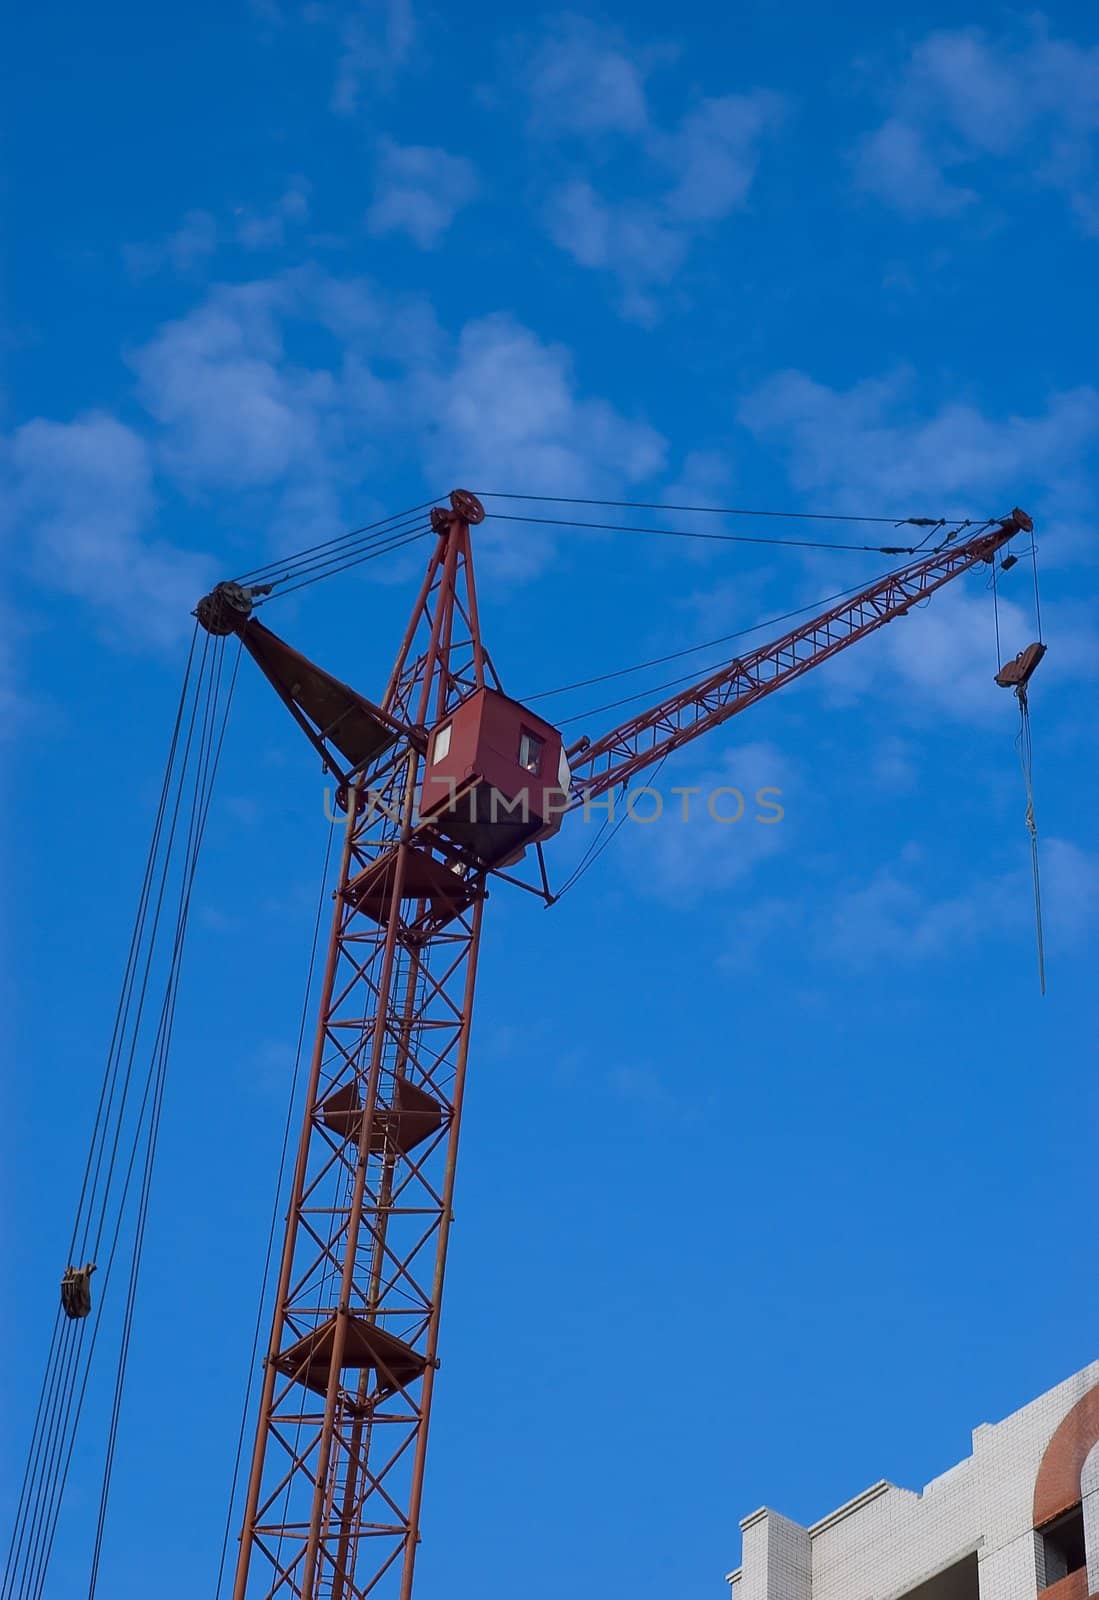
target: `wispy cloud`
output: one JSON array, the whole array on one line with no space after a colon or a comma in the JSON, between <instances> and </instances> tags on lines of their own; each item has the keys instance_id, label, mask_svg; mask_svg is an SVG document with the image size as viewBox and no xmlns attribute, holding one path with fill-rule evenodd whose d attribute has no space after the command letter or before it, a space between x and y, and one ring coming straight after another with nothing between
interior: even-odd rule
<instances>
[{"instance_id":1,"label":"wispy cloud","mask_svg":"<svg viewBox=\"0 0 1099 1600\"><path fill-rule=\"evenodd\" d=\"M741 742L716 760L671 763L648 780L660 798L639 795L634 804L637 815L652 821L628 821L623 825L620 856L634 887L671 905L686 906L754 874L793 844L795 820L779 811L792 786L794 767L789 757L768 741Z\"/></svg>"},{"instance_id":2,"label":"wispy cloud","mask_svg":"<svg viewBox=\"0 0 1099 1600\"><path fill-rule=\"evenodd\" d=\"M696 238L747 205L765 141L782 123L788 106L781 96L764 90L700 99L668 126L651 111L646 79L670 51L633 51L620 33L568 15L550 23L546 36L530 51L519 75L526 99L528 129L541 146L561 146L574 168L580 151L597 167L614 160L620 181L612 188L591 171L576 171L551 186L542 212L550 239L581 265L611 274L618 284L620 309L627 318L651 325L661 312L657 291L674 281Z\"/></svg>"},{"instance_id":3,"label":"wispy cloud","mask_svg":"<svg viewBox=\"0 0 1099 1600\"><path fill-rule=\"evenodd\" d=\"M565 483L577 494L608 493L612 484L635 484L650 479L663 468L667 446L661 435L641 419L626 415L601 397L585 394L577 382L571 352L561 344L547 342L508 314L494 314L465 324L445 368L410 373L413 413L425 437L426 456L432 475L446 481L463 472L484 489L501 482L523 483L531 493L559 493ZM492 545L495 569L502 575L534 571L549 558L551 540L517 542L486 527L481 541Z\"/></svg>"},{"instance_id":4,"label":"wispy cloud","mask_svg":"<svg viewBox=\"0 0 1099 1600\"><path fill-rule=\"evenodd\" d=\"M179 227L161 241L122 245L123 261L131 275L138 279L148 277L165 268L185 275L206 264L216 251L219 240L218 221L210 211L195 208L185 214Z\"/></svg>"},{"instance_id":5,"label":"wispy cloud","mask_svg":"<svg viewBox=\"0 0 1099 1600\"><path fill-rule=\"evenodd\" d=\"M1088 387L1054 394L1031 415L990 416L971 403L948 402L927 413L916 404L911 381L904 373L836 390L796 371L776 375L742 400L738 417L755 436L783 458L795 489L814 496L814 508L901 517L916 514L986 517L1007 512L1014 498L1040 515L1037 529L1044 556L1057 565L1079 552L1075 517L1091 493L1091 468L1099 442L1099 393ZM861 648L858 662L844 654L831 664L824 682L830 695L842 697L918 690L910 703L955 717L984 719L1001 713L1003 692L994 683L997 618L989 596L973 583L945 588L917 618L900 619ZM1043 669L1043 679L1092 677L1099 659L1099 638L1088 610L1063 597L1044 601L1042 619L1057 645ZM998 619L1002 654L1009 658L1035 637L1036 623L1026 564L999 580ZM874 673L864 671L868 658L875 662Z\"/></svg>"},{"instance_id":6,"label":"wispy cloud","mask_svg":"<svg viewBox=\"0 0 1099 1600\"><path fill-rule=\"evenodd\" d=\"M774 942L788 940L794 932L817 964L857 973L902 960L908 968L940 961L956 964L965 952L988 939L1007 939L1020 944L1031 938L1034 925L1033 887L1029 866L1020 866L995 876L973 874L944 894L928 882L928 863L924 850L911 843L892 862L876 867L864 880L852 879L835 893L807 892L797 899L778 896L754 906L750 917L734 922L732 942L721 964L739 968L747 958L764 963ZM1040 843L1045 945L1050 956L1073 952L1092 938L1099 915L1099 858L1071 840L1051 838Z\"/></svg>"},{"instance_id":7,"label":"wispy cloud","mask_svg":"<svg viewBox=\"0 0 1099 1600\"><path fill-rule=\"evenodd\" d=\"M955 216L994 194L998 177L1060 192L1066 197L1085 231L1099 233L1099 171L1096 164L1096 139L1099 134L1099 49L1052 37L1045 20L1037 16L1020 35L995 37L976 27L934 30L914 47L890 96L892 111L883 123L863 138L854 152L854 175L860 188L909 219Z\"/></svg>"},{"instance_id":8,"label":"wispy cloud","mask_svg":"<svg viewBox=\"0 0 1099 1600\"><path fill-rule=\"evenodd\" d=\"M190 626L188 613L212 571L207 556L180 550L155 537L155 502L151 453L143 437L109 415L90 414L67 424L39 419L19 427L2 448L8 497L5 519L25 552L26 567L42 585L85 601L120 646L170 643Z\"/></svg>"},{"instance_id":9,"label":"wispy cloud","mask_svg":"<svg viewBox=\"0 0 1099 1600\"><path fill-rule=\"evenodd\" d=\"M513 473L537 490L563 483L584 487L635 482L660 469L664 443L650 427L579 391L568 349L545 341L510 316L498 314L469 321L452 340L436 326L426 302L396 300L363 280L339 279L314 269L246 285L217 288L189 315L166 326L132 356L143 403L164 429L163 455L173 473L196 487L265 485L356 446L366 430L381 435L406 430L431 471L460 468L481 482ZM341 348L331 365L304 367L286 354L285 329L313 324L337 333Z\"/></svg>"},{"instance_id":10,"label":"wispy cloud","mask_svg":"<svg viewBox=\"0 0 1099 1600\"><path fill-rule=\"evenodd\" d=\"M363 91L368 86L384 93L391 87L393 74L409 62L416 39L416 29L411 0L359 0L343 14L340 23L341 51L332 98L332 109L342 115L351 115L358 111Z\"/></svg>"},{"instance_id":11,"label":"wispy cloud","mask_svg":"<svg viewBox=\"0 0 1099 1600\"><path fill-rule=\"evenodd\" d=\"M829 907L818 910L814 940L821 956L858 968L898 957L917 961L956 956L959 950L993 932L1018 937L1029 931L1034 915L1030 870L1018 869L996 878L972 879L955 893L938 897L926 888L921 852L913 851L893 865L877 870L865 884L845 890ZM1099 900L1099 861L1073 842L1052 838L1042 845L1043 897L1048 942L1054 951L1074 948L1094 926Z\"/></svg>"},{"instance_id":12,"label":"wispy cloud","mask_svg":"<svg viewBox=\"0 0 1099 1600\"><path fill-rule=\"evenodd\" d=\"M334 400L332 375L297 367L286 358L282 339L283 319L292 304L292 290L285 279L215 290L193 313L166 325L131 357L142 403L163 429L161 451L169 470L191 488L262 486L295 474L304 463L314 462L321 448L322 418L326 405Z\"/></svg>"},{"instance_id":13,"label":"wispy cloud","mask_svg":"<svg viewBox=\"0 0 1099 1600\"><path fill-rule=\"evenodd\" d=\"M530 130L543 137L572 136L586 138L609 133L644 135L650 126L645 82L655 59L633 51L620 31L602 27L573 13L551 18L541 39L529 49L519 72Z\"/></svg>"},{"instance_id":14,"label":"wispy cloud","mask_svg":"<svg viewBox=\"0 0 1099 1600\"><path fill-rule=\"evenodd\" d=\"M285 245L289 226L303 224L308 221L311 185L304 177L298 175L291 178L286 188L271 208L265 211L242 209L236 214L235 238L244 248L252 251L276 249Z\"/></svg>"},{"instance_id":15,"label":"wispy cloud","mask_svg":"<svg viewBox=\"0 0 1099 1600\"><path fill-rule=\"evenodd\" d=\"M364 482L396 461L438 483L521 483L532 492L612 492L649 479L663 468L666 443L652 427L581 387L569 352L504 313L472 319L451 333L440 327L426 298L396 296L362 279L340 278L313 265L249 283L215 286L186 314L164 324L129 356L143 418L132 425L98 412L67 423L39 417L0 439L3 526L35 580L81 599L128 644L173 638L214 570L206 557L176 549L156 533L160 501L169 494L262 508L275 547L297 547L340 531L350 496L361 511ZM486 528L482 543L493 548L496 580L528 576L551 558L552 540L518 540ZM312 348L311 363L291 352Z\"/></svg>"},{"instance_id":16,"label":"wispy cloud","mask_svg":"<svg viewBox=\"0 0 1099 1600\"><path fill-rule=\"evenodd\" d=\"M435 248L459 211L473 200L479 187L475 170L470 160L431 146L401 146L389 138L381 140L375 176L375 192L366 216L367 231L373 235L406 232L422 250Z\"/></svg>"},{"instance_id":17,"label":"wispy cloud","mask_svg":"<svg viewBox=\"0 0 1099 1600\"><path fill-rule=\"evenodd\" d=\"M205 274L218 250L233 243L250 252L279 249L286 245L292 228L308 221L311 185L302 175L296 175L290 178L282 194L267 208L238 207L229 217L219 217L207 209L194 209L185 214L178 228L161 240L124 244L121 252L128 272L136 279L146 278L165 269L183 277Z\"/></svg>"},{"instance_id":18,"label":"wispy cloud","mask_svg":"<svg viewBox=\"0 0 1099 1600\"><path fill-rule=\"evenodd\" d=\"M1070 484L1080 487L1082 472L1099 442L1099 393L1090 385L1051 394L1044 407L1029 415L989 416L968 401L947 402L927 414L917 405L910 375L903 373L862 381L845 390L828 386L797 370L775 374L740 403L739 418L757 437L783 452L792 481L801 490L826 491L836 499L836 508L908 515L917 512L994 514L1011 508L1000 503L1007 486L1038 482L1052 486L1066 474Z\"/></svg>"}]
</instances>

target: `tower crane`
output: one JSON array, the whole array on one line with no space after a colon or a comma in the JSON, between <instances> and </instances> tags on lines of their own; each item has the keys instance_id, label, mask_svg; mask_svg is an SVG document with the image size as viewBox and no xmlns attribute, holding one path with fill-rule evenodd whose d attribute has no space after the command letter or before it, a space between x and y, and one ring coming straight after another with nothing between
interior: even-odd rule
<instances>
[{"instance_id":1,"label":"tower crane","mask_svg":"<svg viewBox=\"0 0 1099 1600\"><path fill-rule=\"evenodd\" d=\"M374 703L290 647L253 615L260 591L222 583L199 604L198 621L215 636L236 634L336 779L345 824L311 1060L262 1381L233 1592L234 1600L281 1596L312 1600L411 1599L421 1522L428 1430L439 1361L441 1312L482 924L491 891L511 885L552 900L543 849L571 812L604 804L638 774L892 621L1033 527L1022 510L912 561L826 611L597 737L566 745L559 729L505 693L481 634L470 531L485 515L475 495L458 490L430 515L436 541L387 686Z\"/></svg>"}]
</instances>

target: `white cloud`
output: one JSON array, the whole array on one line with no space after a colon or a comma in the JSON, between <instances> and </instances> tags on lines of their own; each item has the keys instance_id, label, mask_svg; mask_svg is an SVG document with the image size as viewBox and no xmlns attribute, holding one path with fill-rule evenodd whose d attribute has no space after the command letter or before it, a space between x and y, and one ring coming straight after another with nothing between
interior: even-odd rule
<instances>
[{"instance_id":1,"label":"white cloud","mask_svg":"<svg viewBox=\"0 0 1099 1600\"><path fill-rule=\"evenodd\" d=\"M552 241L582 266L610 271L619 279L621 311L629 319L650 327L657 319L660 307L651 292L652 286L670 283L686 257L689 241L685 231L665 221L656 205L607 202L586 180L576 179L552 193L545 210L546 227Z\"/></svg>"},{"instance_id":2,"label":"white cloud","mask_svg":"<svg viewBox=\"0 0 1099 1600\"><path fill-rule=\"evenodd\" d=\"M1099 215L1095 138L1099 131L1099 49L1052 38L1043 19L1033 17L1022 36L993 38L977 27L935 30L914 47L899 83L891 92L891 116L855 148L854 171L859 186L906 217L949 216L979 200L998 168L1012 178L1063 192L1086 231L1094 231Z\"/></svg>"},{"instance_id":3,"label":"white cloud","mask_svg":"<svg viewBox=\"0 0 1099 1600\"><path fill-rule=\"evenodd\" d=\"M509 315L495 314L465 324L446 371L412 374L413 410L419 427L425 431L425 456L431 477L438 481L463 481L485 489L522 485L526 493L598 494L648 479L663 467L666 442L646 422L624 416L606 401L579 393L570 352L562 345L548 344ZM492 545L495 570L505 575L536 571L552 554L552 538L527 532L520 538L489 522L482 531L482 544Z\"/></svg>"},{"instance_id":4,"label":"white cloud","mask_svg":"<svg viewBox=\"0 0 1099 1600\"><path fill-rule=\"evenodd\" d=\"M641 775L635 788L648 784L660 794L660 805L652 796L638 795L633 805L638 817L656 816L652 822L625 821L621 838L621 860L633 884L671 905L688 905L755 872L791 845L793 819L776 811L791 786L793 770L790 760L773 743L756 741L740 744L704 764L673 757L660 771ZM616 818L623 813L624 801L618 797ZM734 736L730 730L724 737L726 746ZM672 787L694 792L675 794ZM592 812L598 822L603 813Z\"/></svg>"},{"instance_id":5,"label":"white cloud","mask_svg":"<svg viewBox=\"0 0 1099 1600\"><path fill-rule=\"evenodd\" d=\"M652 129L639 149L642 169L652 194L644 200L608 201L587 179L575 178L553 190L543 211L548 232L555 243L584 266L611 272L619 283L621 312L630 319L650 326L660 313L653 289L671 283L682 266L694 242L708 229L747 205L765 137L780 125L784 104L777 96L763 92L702 101L670 134Z\"/></svg>"},{"instance_id":6,"label":"white cloud","mask_svg":"<svg viewBox=\"0 0 1099 1600\"><path fill-rule=\"evenodd\" d=\"M173 471L191 487L265 485L327 460L333 468L341 447L355 445L362 431L411 434L432 474L445 470L482 483L506 475L537 491L567 485L583 489L636 482L661 468L664 443L647 424L624 417L605 401L579 394L569 354L503 313L473 320L449 341L421 302L399 303L359 280L341 280L313 269L247 285L217 288L190 316L167 325L132 357L145 407L164 427L164 456ZM283 332L289 324L325 326L338 335L342 348L331 366L304 369L287 358Z\"/></svg>"},{"instance_id":7,"label":"white cloud","mask_svg":"<svg viewBox=\"0 0 1099 1600\"><path fill-rule=\"evenodd\" d=\"M185 275L207 262L216 250L218 242L218 226L215 217L208 211L196 209L186 213L179 227L161 243L128 244L121 248L127 270L136 278L148 277L166 267L177 273Z\"/></svg>"},{"instance_id":8,"label":"white cloud","mask_svg":"<svg viewBox=\"0 0 1099 1600\"><path fill-rule=\"evenodd\" d=\"M796 938L818 964L835 964L848 971L869 971L877 965L903 963L906 969L935 961L956 964L973 946L992 940L1011 940L1017 962L1025 964L1035 934L1033 887L1024 834L1019 830L1018 865L996 876L970 877L944 895L929 886L928 864L921 848L907 845L892 863L875 869L864 881L850 883L834 895L807 893L798 898L775 897L754 904L750 917L737 917L732 924L733 942L720 964L741 968L747 958L765 959L769 942ZM1048 972L1056 984L1056 959L1087 949L1099 918L1099 858L1068 839L1052 838L1040 842L1043 924Z\"/></svg>"},{"instance_id":9,"label":"white cloud","mask_svg":"<svg viewBox=\"0 0 1099 1600\"><path fill-rule=\"evenodd\" d=\"M384 92L391 87L393 75L410 61L416 36L416 28L410 0L359 0L343 18L340 26L341 52L332 99L332 109L343 116L357 112L365 86Z\"/></svg>"},{"instance_id":10,"label":"white cloud","mask_svg":"<svg viewBox=\"0 0 1099 1600\"><path fill-rule=\"evenodd\" d=\"M611 492L649 478L663 467L665 442L649 425L580 390L568 348L545 341L513 318L500 314L472 320L451 337L438 327L428 302L387 295L361 280L341 279L313 267L251 284L216 288L189 316L166 325L131 357L142 402L158 424L158 461L187 493L260 490L275 496L271 526L293 528L295 545L328 535L338 527L340 496L368 478L373 467L402 457L437 483L462 482L474 488L521 484L528 492ZM486 529L484 539L497 541L500 572L530 572L548 557L552 542ZM326 365L302 366L287 355L286 338L321 327L336 337L335 349Z\"/></svg>"},{"instance_id":11,"label":"white cloud","mask_svg":"<svg viewBox=\"0 0 1099 1600\"><path fill-rule=\"evenodd\" d=\"M966 402L947 402L930 416L920 416L912 404L906 375L863 381L846 390L833 389L796 370L777 374L741 402L739 419L759 438L773 443L786 457L792 481L798 488L835 494L838 508L887 514L996 514L1011 508L1002 501L1018 485L1053 482L1063 471L1075 476L1099 441L1099 392L1086 386L1053 394L1038 414L992 419Z\"/></svg>"},{"instance_id":12,"label":"white cloud","mask_svg":"<svg viewBox=\"0 0 1099 1600\"><path fill-rule=\"evenodd\" d=\"M268 212L239 211L236 227L236 239L243 247L250 250L274 249L285 245L288 224L300 224L308 221L311 184L301 175L292 178L274 206Z\"/></svg>"},{"instance_id":13,"label":"white cloud","mask_svg":"<svg viewBox=\"0 0 1099 1600\"><path fill-rule=\"evenodd\" d=\"M1052 838L1040 845L1043 906L1048 922L1053 949L1067 949L1084 942L1094 928L1099 914L1099 859L1071 841Z\"/></svg>"},{"instance_id":14,"label":"white cloud","mask_svg":"<svg viewBox=\"0 0 1099 1600\"><path fill-rule=\"evenodd\" d=\"M167 325L132 357L140 398L150 413L165 429L163 450L170 470L190 488L263 486L292 475L297 468L315 463L322 452L322 424L326 407L335 400L331 373L298 369L285 358L282 340L283 317L293 303L288 279L215 290L196 311Z\"/></svg>"},{"instance_id":15,"label":"white cloud","mask_svg":"<svg viewBox=\"0 0 1099 1600\"><path fill-rule=\"evenodd\" d=\"M785 458L792 484L815 497L814 508L888 515L1000 515L1018 498L1031 511L1044 510L1037 523L1043 557L1057 564L1073 551L1073 513L1089 497L1088 472L1099 442L1099 393L1086 387L1049 396L1044 408L1028 416L989 417L969 403L948 402L927 416L911 404L910 387L904 376L858 383L848 390L831 389L796 371L776 375L743 401L738 416L755 435ZM996 666L994 616L984 567L969 579L943 588L923 611L895 621L860 651L859 660L843 654L829 665L824 683L832 696L917 688L911 704L966 718L1002 715L1003 692L992 681ZM1042 681L1094 676L1099 646L1089 609L1060 598L1043 603L1044 628L1054 647L1041 670ZM999 617L1002 654L1006 660L1031 641L1037 632L1026 563L999 578ZM900 544L920 537L920 530L881 528L883 542ZM871 654L877 668L868 676L864 665Z\"/></svg>"},{"instance_id":16,"label":"white cloud","mask_svg":"<svg viewBox=\"0 0 1099 1600\"><path fill-rule=\"evenodd\" d=\"M111 417L93 413L68 424L36 419L18 428L2 450L10 496L6 519L24 550L29 569L42 584L85 601L110 628L112 638L124 645L139 642L168 643L190 627L189 613L212 573L208 557L179 550L150 536L156 511L149 446L137 433Z\"/></svg>"},{"instance_id":17,"label":"white cloud","mask_svg":"<svg viewBox=\"0 0 1099 1600\"><path fill-rule=\"evenodd\" d=\"M909 218L954 215L977 198L973 190L954 185L946 179L940 163L932 155L920 130L900 117L891 117L862 141L857 151L856 174L859 186Z\"/></svg>"},{"instance_id":18,"label":"white cloud","mask_svg":"<svg viewBox=\"0 0 1099 1600\"><path fill-rule=\"evenodd\" d=\"M267 212L238 207L231 222L220 222L210 211L198 209L187 212L178 228L162 241L123 245L122 252L127 269L134 278L146 278L166 268L182 276L192 275L208 264L220 246L233 241L249 251L280 248L286 243L289 226L308 221L311 184L301 175L290 178L285 190Z\"/></svg>"},{"instance_id":19,"label":"white cloud","mask_svg":"<svg viewBox=\"0 0 1099 1600\"><path fill-rule=\"evenodd\" d=\"M997 878L971 881L955 894L937 897L927 891L918 857L878 870L866 884L843 893L828 908L819 907L813 920L815 945L819 956L853 967L866 967L883 960L917 961L946 956L955 961L960 950L987 936L1026 937L1034 922L1033 889L1029 867L1016 869ZM1082 943L1094 928L1099 900L1099 861L1073 842L1054 838L1040 844L1045 940L1049 951L1070 951Z\"/></svg>"},{"instance_id":20,"label":"white cloud","mask_svg":"<svg viewBox=\"0 0 1099 1600\"><path fill-rule=\"evenodd\" d=\"M543 208L543 220L551 240L583 266L610 273L617 281L621 314L648 326L656 320L661 306L653 290L673 282L697 237L747 205L765 139L781 124L786 108L780 96L764 91L702 99L669 128L654 119L646 97L645 80L660 54L629 52L619 33L570 17L552 24L548 37L532 53L520 75L528 106L529 127L544 145L554 140L581 145L598 162L614 155L626 179L617 186L630 198L610 199L588 174L576 173L551 187Z\"/></svg>"},{"instance_id":21,"label":"white cloud","mask_svg":"<svg viewBox=\"0 0 1099 1600\"><path fill-rule=\"evenodd\" d=\"M475 169L470 161L437 148L422 146L401 146L388 139L381 140L374 197L366 215L366 228L373 236L404 231L423 249L435 248L459 211L473 199L479 189Z\"/></svg>"},{"instance_id":22,"label":"white cloud","mask_svg":"<svg viewBox=\"0 0 1099 1600\"><path fill-rule=\"evenodd\" d=\"M656 150L676 179L665 201L668 216L684 224L693 225L719 221L745 205L758 168L762 140L780 125L786 113L782 97L764 90L749 94L734 94L704 100L686 115L671 137L657 140Z\"/></svg>"},{"instance_id":23,"label":"white cloud","mask_svg":"<svg viewBox=\"0 0 1099 1600\"><path fill-rule=\"evenodd\" d=\"M598 136L612 133L638 135L646 129L649 118L645 87L647 64L629 51L620 35L573 14L553 19L544 38L530 54L519 74L531 129L542 136Z\"/></svg>"},{"instance_id":24,"label":"white cloud","mask_svg":"<svg viewBox=\"0 0 1099 1600\"><path fill-rule=\"evenodd\" d=\"M439 327L427 300L386 294L364 280L337 278L313 266L249 284L215 287L190 314L164 325L129 357L148 422L140 429L101 414L65 424L37 418L0 443L0 508L14 548L20 542L36 579L87 601L101 618L119 622L127 639L168 639L184 624L197 597L216 575L204 556L181 552L154 537L159 494L173 487L192 499L216 492L224 507L243 502L252 518L261 507L275 548L299 548L346 528L348 502L362 521L375 505L366 487L382 469L480 489L518 484L530 492L613 493L649 478L663 467L665 441L648 425L581 387L570 352L503 314L474 319L450 335ZM498 579L530 574L550 557L553 541L490 521L482 535ZM306 365L288 352L310 347L325 354Z\"/></svg>"}]
</instances>

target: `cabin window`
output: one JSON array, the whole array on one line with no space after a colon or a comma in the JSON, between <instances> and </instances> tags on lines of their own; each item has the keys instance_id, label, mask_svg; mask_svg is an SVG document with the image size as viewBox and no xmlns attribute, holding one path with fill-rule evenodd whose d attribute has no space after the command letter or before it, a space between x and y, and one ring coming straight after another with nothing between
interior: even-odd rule
<instances>
[{"instance_id":1,"label":"cabin window","mask_svg":"<svg viewBox=\"0 0 1099 1600\"><path fill-rule=\"evenodd\" d=\"M451 726L449 722L435 732L432 750L432 764L436 764L445 758L449 752L451 741Z\"/></svg>"},{"instance_id":2,"label":"cabin window","mask_svg":"<svg viewBox=\"0 0 1099 1600\"><path fill-rule=\"evenodd\" d=\"M535 775L539 772L544 741L528 731L523 729L520 736L519 753L519 765L528 772Z\"/></svg>"}]
</instances>

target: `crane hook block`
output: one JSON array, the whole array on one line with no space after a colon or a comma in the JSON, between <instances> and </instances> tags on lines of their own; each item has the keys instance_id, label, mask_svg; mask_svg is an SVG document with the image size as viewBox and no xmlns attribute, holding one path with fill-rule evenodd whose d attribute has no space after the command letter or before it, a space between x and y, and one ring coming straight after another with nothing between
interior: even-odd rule
<instances>
[{"instance_id":1,"label":"crane hook block","mask_svg":"<svg viewBox=\"0 0 1099 1600\"><path fill-rule=\"evenodd\" d=\"M96 1269L95 1262L88 1262L83 1267L67 1266L61 1282L61 1301L63 1310L68 1318L75 1320L87 1317L92 1307L90 1284L91 1275Z\"/></svg>"},{"instance_id":2,"label":"crane hook block","mask_svg":"<svg viewBox=\"0 0 1099 1600\"><path fill-rule=\"evenodd\" d=\"M996 675L995 680L999 686L1024 690L1035 670L1046 652L1047 647L1042 642L1034 642L1028 646L1011 661L1005 664Z\"/></svg>"}]
</instances>

